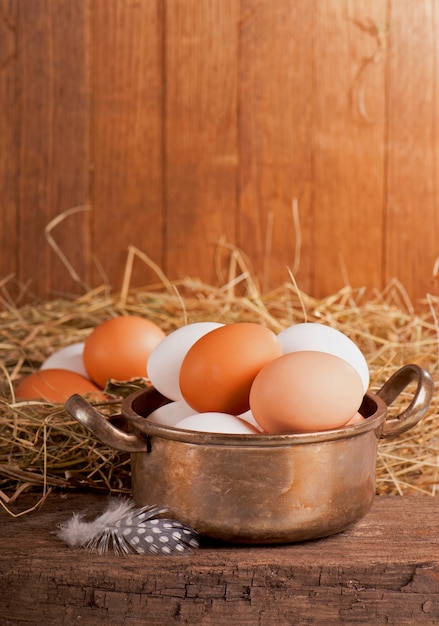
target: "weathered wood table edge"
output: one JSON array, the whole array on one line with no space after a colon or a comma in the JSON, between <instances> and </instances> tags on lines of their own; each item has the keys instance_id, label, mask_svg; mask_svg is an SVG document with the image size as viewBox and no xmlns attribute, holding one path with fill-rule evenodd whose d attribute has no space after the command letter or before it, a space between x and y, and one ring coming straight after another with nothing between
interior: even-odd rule
<instances>
[{"instance_id":1,"label":"weathered wood table edge","mask_svg":"<svg viewBox=\"0 0 439 626\"><path fill-rule=\"evenodd\" d=\"M60 523L70 518L73 511L88 512L92 515L102 512L107 502L107 497L78 493L52 493L39 511L14 519L4 512L0 512L0 625L36 624L137 625L172 625L177 624L267 626L288 624L439 624L439 500L430 496L377 496L370 512L347 532L320 540L279 546L239 546L204 543L201 548L181 557L98 555L83 549L71 549L57 537L56 532ZM28 505L32 496L24 496Z\"/></svg>"}]
</instances>

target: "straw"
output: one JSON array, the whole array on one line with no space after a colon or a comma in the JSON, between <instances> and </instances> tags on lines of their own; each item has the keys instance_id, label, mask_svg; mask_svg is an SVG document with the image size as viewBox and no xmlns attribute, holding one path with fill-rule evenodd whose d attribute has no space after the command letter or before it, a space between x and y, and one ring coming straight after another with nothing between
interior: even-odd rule
<instances>
[{"instance_id":1,"label":"straw","mask_svg":"<svg viewBox=\"0 0 439 626\"><path fill-rule=\"evenodd\" d=\"M130 493L130 457L100 443L67 413L63 406L38 401L26 402L16 400L14 390L19 380L39 368L46 358L62 347L85 340L95 326L106 319L123 314L142 315L156 323L167 333L185 324L200 321L217 321L225 323L251 321L262 324L277 332L293 324L305 321L325 323L345 333L360 347L368 362L371 378L370 391L376 391L403 364L416 363L427 369L437 381L439 357L438 299L429 294L416 312L401 283L393 281L381 292L348 286L324 299L317 299L299 290L293 271L289 271L289 280L265 295L260 292L248 269L244 258L237 249L230 247L231 259L228 273L220 286L209 285L194 277L172 282L141 252L131 246L122 291L111 295L105 285L73 299L61 298L46 302L15 307L7 291L7 281L0 286L4 308L0 315L0 505L13 515L24 492L35 493L36 506L18 513L24 514L40 505L52 489L89 490L105 493ZM439 449L438 402L435 396L429 410L420 424L393 440L380 441L377 463L377 493L393 495L420 494L435 496L439 488ZM137 289L129 287L134 259L157 269L158 283ZM114 395L97 407L106 415L119 413L121 396L142 385L142 381L132 381L128 388L116 381L110 389ZM389 413L399 413L409 401L412 391L409 387L395 402Z\"/></svg>"}]
</instances>

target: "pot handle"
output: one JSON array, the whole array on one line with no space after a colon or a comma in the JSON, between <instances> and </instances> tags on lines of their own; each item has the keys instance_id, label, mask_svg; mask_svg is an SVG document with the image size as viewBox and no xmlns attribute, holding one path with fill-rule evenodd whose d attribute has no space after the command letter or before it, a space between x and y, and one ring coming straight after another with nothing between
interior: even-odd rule
<instances>
[{"instance_id":1,"label":"pot handle","mask_svg":"<svg viewBox=\"0 0 439 626\"><path fill-rule=\"evenodd\" d=\"M411 382L417 381L417 387L410 403L407 408L394 418L389 419L385 422L381 437L385 439L394 437L408 430L418 423L428 410L433 395L434 385L431 375L426 370L415 364L409 364L402 367L393 374L376 394L389 406Z\"/></svg>"},{"instance_id":2,"label":"pot handle","mask_svg":"<svg viewBox=\"0 0 439 626\"><path fill-rule=\"evenodd\" d=\"M134 452L145 452L149 450L149 446L148 439L139 433L128 433L111 423L111 421L93 407L82 397L78 394L74 394L66 401L65 406L69 413L82 424L102 442L111 447L120 451L133 453Z\"/></svg>"}]
</instances>

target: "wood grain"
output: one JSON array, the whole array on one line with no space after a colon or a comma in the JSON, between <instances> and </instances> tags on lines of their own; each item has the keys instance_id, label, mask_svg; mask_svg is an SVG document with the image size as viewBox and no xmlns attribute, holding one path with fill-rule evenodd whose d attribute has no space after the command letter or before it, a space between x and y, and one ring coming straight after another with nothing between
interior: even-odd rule
<instances>
[{"instance_id":1,"label":"wood grain","mask_svg":"<svg viewBox=\"0 0 439 626\"><path fill-rule=\"evenodd\" d=\"M312 54L313 48L313 13L308 2L285 0L270 4L251 0L245 0L242 4L240 27L239 91L240 97L240 203L239 244L251 261L251 269L258 278L261 290L266 292L289 280L288 269L292 272L303 291L312 291L313 246L312 183L312 102L313 80Z\"/></svg>"},{"instance_id":2,"label":"wood grain","mask_svg":"<svg viewBox=\"0 0 439 626\"><path fill-rule=\"evenodd\" d=\"M88 100L86 14L86 2L76 0L66 3L61 0L54 0L49 3L18 3L18 23L17 96L19 115L18 237L20 244L18 248L19 278L29 281L29 291L53 296L57 293L83 292L83 287L77 284L46 239L45 230L53 218L75 207L82 207L88 205L88 169L89 165L87 104ZM88 215L81 210L52 233L59 248L81 278L87 282L89 271L90 248L88 236Z\"/></svg>"},{"instance_id":3,"label":"wood grain","mask_svg":"<svg viewBox=\"0 0 439 626\"><path fill-rule=\"evenodd\" d=\"M382 287L385 141L385 49L377 53L378 46L386 44L379 38L387 23L386 3L381 0L369 0L355 4L343 0L338 2L316 2L315 103L314 126L314 198L313 211L314 265L313 292L321 295L333 293L346 285Z\"/></svg>"},{"instance_id":4,"label":"wood grain","mask_svg":"<svg viewBox=\"0 0 439 626\"><path fill-rule=\"evenodd\" d=\"M107 282L114 291L121 289L129 245L137 247L159 265L164 264L163 239L164 220L163 207L163 96L164 80L162 72L162 2L155 0L146 2L135 0L96 0L91 3L91 32L93 53L91 70L93 94L92 127L93 172L92 179L92 202L93 208L92 229L93 251L99 264L95 272L95 282ZM142 285L157 281L157 277L145 263L135 262L132 284Z\"/></svg>"},{"instance_id":5,"label":"wood grain","mask_svg":"<svg viewBox=\"0 0 439 626\"><path fill-rule=\"evenodd\" d=\"M10 295L16 298L16 290L13 284L13 279L17 274L18 256L17 252L19 243L17 228L18 214L17 182L18 178L18 154L17 150L18 116L16 107L15 78L17 50L17 5L11 0L0 0L0 149L0 196L1 200L0 255L0 285L4 285L6 302Z\"/></svg>"},{"instance_id":6,"label":"wood grain","mask_svg":"<svg viewBox=\"0 0 439 626\"><path fill-rule=\"evenodd\" d=\"M165 181L166 197L166 272L172 278L185 276L198 277L213 284L218 282L213 261L218 244L222 240L232 244L236 243L238 166L237 123L237 74L239 3L234 0L213 0L209 2L194 0L173 0L166 3L165 42L166 105L165 158L166 177Z\"/></svg>"},{"instance_id":7,"label":"wood grain","mask_svg":"<svg viewBox=\"0 0 439 626\"><path fill-rule=\"evenodd\" d=\"M398 4L393 1L390 19L389 79L388 172L385 232L386 251L385 276L387 280L397 276L410 294L416 293L421 296L428 292L437 294L437 283L433 278L434 265L439 253L439 101L437 88L439 77L439 6L432 0L415 5L407 2L403 13Z\"/></svg>"},{"instance_id":8,"label":"wood grain","mask_svg":"<svg viewBox=\"0 0 439 626\"><path fill-rule=\"evenodd\" d=\"M415 306L438 291L439 259L439 137L439 11L436 0L414 3L409 0L279 0L272 2L253 0L0 0L0 193L1 197L0 284L14 273L27 298L81 293L103 283L115 292L121 289L130 245L151 259L150 265L136 257L130 284L133 288L159 282L154 263L173 280L189 276L217 284L227 282L231 249L237 247L263 293L290 281L289 269L302 290L320 299L346 286L383 290L392 280L401 285ZM44 229L60 215L49 242Z\"/></svg>"},{"instance_id":9,"label":"wood grain","mask_svg":"<svg viewBox=\"0 0 439 626\"><path fill-rule=\"evenodd\" d=\"M207 626L225 626L230 624L272 626L283 624L356 624L433 625L439 621L439 525L436 499L428 496L398 497L377 497L371 511L349 531L322 540L272 547L250 547L204 542L200 549L184 557L116 557L111 554L98 556L83 549L70 549L53 534L60 523L70 518L72 512L88 512L90 518L104 510L106 498L82 494L51 494L41 510L14 520L0 512L0 622L6 626L25 624L69 625L80 622L85 625L131 625L169 626L185 623Z\"/></svg>"}]
</instances>

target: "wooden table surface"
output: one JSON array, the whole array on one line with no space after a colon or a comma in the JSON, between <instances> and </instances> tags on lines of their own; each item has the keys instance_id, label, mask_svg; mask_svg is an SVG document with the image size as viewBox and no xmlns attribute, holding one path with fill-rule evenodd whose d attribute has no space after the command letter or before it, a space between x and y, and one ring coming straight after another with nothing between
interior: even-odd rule
<instances>
[{"instance_id":1,"label":"wooden table surface","mask_svg":"<svg viewBox=\"0 0 439 626\"><path fill-rule=\"evenodd\" d=\"M72 549L56 536L57 527L75 511L99 514L106 507L107 497L76 493L52 493L41 509L16 519L0 511L0 624L6 626L22 624L68 625L72 624L124 626L187 624L209 626L270 626L312 624L424 624L439 624L439 500L430 496L377 497L370 512L351 529L341 534L320 540L279 546L243 546L204 544L197 550L183 556L132 556L98 555L83 549ZM31 496L23 496L20 505L32 504Z\"/></svg>"}]
</instances>

